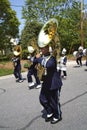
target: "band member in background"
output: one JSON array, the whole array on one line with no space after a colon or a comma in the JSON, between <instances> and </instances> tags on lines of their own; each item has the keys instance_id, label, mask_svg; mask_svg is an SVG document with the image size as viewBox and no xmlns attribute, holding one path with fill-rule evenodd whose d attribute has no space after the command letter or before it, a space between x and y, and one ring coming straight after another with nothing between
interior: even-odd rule
<instances>
[{"instance_id":1,"label":"band member in background","mask_svg":"<svg viewBox=\"0 0 87 130\"><path fill-rule=\"evenodd\" d=\"M20 56L20 52L19 52L15 50L13 53L14 53L14 58L13 56L12 60L14 67L14 72L13 72L16 79L16 82L20 82L19 83L23 82L21 71L21 65Z\"/></svg>"},{"instance_id":2,"label":"band member in background","mask_svg":"<svg viewBox=\"0 0 87 130\"><path fill-rule=\"evenodd\" d=\"M81 45L78 49L78 51L76 61L77 65L82 66L82 62L83 52L83 47Z\"/></svg>"},{"instance_id":3,"label":"band member in background","mask_svg":"<svg viewBox=\"0 0 87 130\"><path fill-rule=\"evenodd\" d=\"M84 55L86 59L85 64L87 67L87 48L83 49L83 55Z\"/></svg>"},{"instance_id":4,"label":"band member in background","mask_svg":"<svg viewBox=\"0 0 87 130\"><path fill-rule=\"evenodd\" d=\"M66 68L67 61L66 50L67 49L63 48L59 62L59 66L57 68L61 77L65 79L66 79L67 75L67 66ZM61 75L62 73L63 71L63 75Z\"/></svg>"},{"instance_id":5,"label":"band member in background","mask_svg":"<svg viewBox=\"0 0 87 130\"><path fill-rule=\"evenodd\" d=\"M36 55L35 57L36 52L34 48L32 46L28 46L28 50L30 54L30 56L28 56L28 60L30 61L30 67L28 69L27 78L29 86L30 89L34 88L34 87L38 89L39 88L41 88L41 84L39 78L37 74L37 68L38 62L32 62L32 60L36 59ZM36 82L35 84L32 78L32 74L34 77Z\"/></svg>"}]
</instances>

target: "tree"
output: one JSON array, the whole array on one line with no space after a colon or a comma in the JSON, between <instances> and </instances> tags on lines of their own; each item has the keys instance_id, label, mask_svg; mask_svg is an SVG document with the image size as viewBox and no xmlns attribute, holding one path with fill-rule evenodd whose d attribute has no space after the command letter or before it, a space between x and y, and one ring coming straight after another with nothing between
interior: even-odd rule
<instances>
[{"instance_id":1,"label":"tree","mask_svg":"<svg viewBox=\"0 0 87 130\"><path fill-rule=\"evenodd\" d=\"M80 18L81 9L80 7L81 3L80 1L72 0L35 0L26 0L25 3L26 3L24 7L23 8L23 18L24 18L26 22L31 22L35 20L40 23L41 21L44 24L49 18L53 18L53 17L58 19L59 26L58 27L58 31L61 47L61 48L66 47L67 51L70 52L73 48L75 49L79 48L78 47L81 43L81 25L80 27L81 21L81 16ZM84 31L85 35L84 36L86 35L86 23L87 21L85 21L84 27ZM86 43L86 38L84 37L85 40L84 40ZM32 34L33 36L33 33Z\"/></svg>"},{"instance_id":2,"label":"tree","mask_svg":"<svg viewBox=\"0 0 87 130\"><path fill-rule=\"evenodd\" d=\"M61 45L62 43L62 49L65 45L67 47L65 48L69 51L71 51L71 50L74 45L76 45L77 49L80 44L80 5L79 1L78 3L74 1L73 1L70 7L68 4L65 10L64 8L61 12L61 16L63 17L59 17L59 22L60 20L59 25L59 33L61 38L60 39Z\"/></svg>"},{"instance_id":3,"label":"tree","mask_svg":"<svg viewBox=\"0 0 87 130\"><path fill-rule=\"evenodd\" d=\"M81 44L81 3L79 2L75 2L77 1L73 0L72 3L73 4L67 5L66 9L65 9L61 11L62 15L61 14L62 18L58 21L60 21L60 24L59 29L60 27L59 31L60 30L59 32L61 37L61 41L62 47L64 47L64 43L65 44L68 51L70 53L74 50L72 49L77 50L78 48ZM83 31L84 35L84 45L86 45L87 41L86 36L87 38L86 32L87 28L86 24L87 26L87 19L84 19L83 23L84 23Z\"/></svg>"},{"instance_id":4,"label":"tree","mask_svg":"<svg viewBox=\"0 0 87 130\"><path fill-rule=\"evenodd\" d=\"M28 21L36 20L40 22L44 22L43 23L47 21L48 20L50 19L48 18L56 17L60 12L60 5L61 7L64 6L65 1L66 1L68 0L63 1L65 0L26 0L25 2L25 6L23 8L23 18Z\"/></svg>"},{"instance_id":5,"label":"tree","mask_svg":"<svg viewBox=\"0 0 87 130\"><path fill-rule=\"evenodd\" d=\"M42 24L40 24L36 21L32 21L34 22L29 22L25 23L25 26L22 32L21 37L21 41L20 41L23 49L27 49L27 46L32 44L33 41L35 45L36 43L37 45L37 41L38 35L42 26Z\"/></svg>"},{"instance_id":6,"label":"tree","mask_svg":"<svg viewBox=\"0 0 87 130\"><path fill-rule=\"evenodd\" d=\"M10 38L13 37L18 37L19 30L18 29L19 24L20 24L17 17L16 16L16 12L13 10L12 10L10 6L11 6L9 1L7 0L0 0L0 50L3 50L3 48L5 52L5 49L10 47Z\"/></svg>"}]
</instances>

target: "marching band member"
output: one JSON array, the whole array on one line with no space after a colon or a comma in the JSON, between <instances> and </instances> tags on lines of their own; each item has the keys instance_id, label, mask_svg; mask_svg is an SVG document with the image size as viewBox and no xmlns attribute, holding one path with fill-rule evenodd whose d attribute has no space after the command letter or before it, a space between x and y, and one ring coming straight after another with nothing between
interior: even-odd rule
<instances>
[{"instance_id":1,"label":"marching band member","mask_svg":"<svg viewBox=\"0 0 87 130\"><path fill-rule=\"evenodd\" d=\"M29 66L27 76L29 87L30 89L34 88L36 86L37 89L41 87L41 84L39 78L37 74L37 68L38 62L35 62L31 63L30 68ZM36 53L35 49L31 46L28 46L28 50L31 55L29 57L28 55L28 60L31 62L32 62L33 59L36 59L35 55ZM33 81L32 76L33 75L36 81L36 85Z\"/></svg>"},{"instance_id":2,"label":"marching band member","mask_svg":"<svg viewBox=\"0 0 87 130\"><path fill-rule=\"evenodd\" d=\"M86 65L87 67L87 48L83 50L83 54L86 58L85 66Z\"/></svg>"},{"instance_id":3,"label":"marching band member","mask_svg":"<svg viewBox=\"0 0 87 130\"><path fill-rule=\"evenodd\" d=\"M37 62L36 61L42 65L43 66L45 70L44 69L43 80L42 85L39 97L40 102L42 106L43 106L47 113L45 121L47 122L49 121L53 124L54 124L60 121L61 119L62 121L62 117L61 106L59 100L62 84L61 77L60 79L59 72L57 70L57 61L55 56L51 54L50 55L49 49L49 45L51 41L54 36L57 26L57 21L56 19L53 19L49 20L45 26L44 25L39 35L38 40L38 46L40 49L42 53L41 55L39 54L36 55L36 59L32 59L33 62Z\"/></svg>"},{"instance_id":4,"label":"marching band member","mask_svg":"<svg viewBox=\"0 0 87 130\"><path fill-rule=\"evenodd\" d=\"M47 122L49 121L53 124L54 124L60 121L61 119L62 121L62 117L61 106L59 100L60 93L61 91L62 83L61 79L59 75L59 72L57 70L57 62L56 57L50 54L49 50L49 46L50 42L49 33L53 35L51 32L47 32L51 29L47 29L48 28L50 28L49 25L50 27L50 23L53 31L53 33L55 33L54 30L57 23L58 22L54 19L53 19L49 21L48 21L46 25L48 24L49 26L44 26L41 31L38 38L38 45L41 51L43 56L39 56L41 55L39 54L36 55L38 63L39 63L43 66L45 70L43 76L44 74L42 86L40 93L39 99L42 106L43 106L47 113L45 121ZM46 30L45 31L44 33L44 29L46 29Z\"/></svg>"},{"instance_id":5,"label":"marching band member","mask_svg":"<svg viewBox=\"0 0 87 130\"><path fill-rule=\"evenodd\" d=\"M19 52L15 50L13 53L14 53L14 58L13 56L12 60L14 67L14 72L13 72L17 82L22 83L20 82L24 82L23 81L21 73L21 68L20 55L21 52L19 50Z\"/></svg>"},{"instance_id":6,"label":"marching band member","mask_svg":"<svg viewBox=\"0 0 87 130\"><path fill-rule=\"evenodd\" d=\"M82 62L83 52L83 47L81 45L78 49L77 58L76 56L76 61L77 65L78 65L82 66Z\"/></svg>"},{"instance_id":7,"label":"marching band member","mask_svg":"<svg viewBox=\"0 0 87 130\"><path fill-rule=\"evenodd\" d=\"M42 86L39 98L40 100L41 105L44 107L47 112L47 116L45 120L46 122L51 121L52 124L54 124L61 120L62 118L62 114L59 101L59 97L61 89L62 83L61 79L58 72L57 71L57 63L55 57L51 56L50 55L49 51L49 47L48 45L42 48L40 48L44 57L39 57L37 54L38 60L38 61L45 69L45 70Z\"/></svg>"},{"instance_id":8,"label":"marching band member","mask_svg":"<svg viewBox=\"0 0 87 130\"><path fill-rule=\"evenodd\" d=\"M67 61L66 50L67 49L63 48L60 59L59 64L59 66L57 68L59 72L59 73L61 77L61 72L63 72L62 78L66 79L67 75L67 66L66 68Z\"/></svg>"}]
</instances>

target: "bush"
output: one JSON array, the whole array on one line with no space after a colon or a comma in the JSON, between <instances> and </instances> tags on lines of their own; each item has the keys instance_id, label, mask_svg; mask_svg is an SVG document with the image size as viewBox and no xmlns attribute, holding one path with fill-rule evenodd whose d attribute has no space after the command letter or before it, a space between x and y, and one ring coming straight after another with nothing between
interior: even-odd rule
<instances>
[{"instance_id":1,"label":"bush","mask_svg":"<svg viewBox=\"0 0 87 130\"><path fill-rule=\"evenodd\" d=\"M1 68L0 71L0 76L5 76L6 75L13 74L13 69Z\"/></svg>"},{"instance_id":2,"label":"bush","mask_svg":"<svg viewBox=\"0 0 87 130\"><path fill-rule=\"evenodd\" d=\"M12 59L13 55L12 53L2 56L0 56L0 61L8 61Z\"/></svg>"},{"instance_id":3,"label":"bush","mask_svg":"<svg viewBox=\"0 0 87 130\"><path fill-rule=\"evenodd\" d=\"M28 62L27 64L26 62L24 65L24 68L28 68L29 66Z\"/></svg>"},{"instance_id":4,"label":"bush","mask_svg":"<svg viewBox=\"0 0 87 130\"><path fill-rule=\"evenodd\" d=\"M28 50L23 50L22 53L22 59L25 59L23 60L27 59L28 54L29 54Z\"/></svg>"}]
</instances>

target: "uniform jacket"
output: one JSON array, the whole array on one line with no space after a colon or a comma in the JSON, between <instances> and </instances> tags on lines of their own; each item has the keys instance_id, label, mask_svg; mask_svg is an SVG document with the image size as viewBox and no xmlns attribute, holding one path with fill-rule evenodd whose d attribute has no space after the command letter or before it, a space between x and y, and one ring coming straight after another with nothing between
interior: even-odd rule
<instances>
[{"instance_id":1,"label":"uniform jacket","mask_svg":"<svg viewBox=\"0 0 87 130\"><path fill-rule=\"evenodd\" d=\"M62 83L61 79L57 70L57 65L56 58L52 56L48 57L50 56L45 56L47 57L41 57L37 59L38 63L40 63L44 68L45 66L46 72L46 76L45 74L42 86L43 87L46 89L54 90L57 89L61 89Z\"/></svg>"},{"instance_id":2,"label":"uniform jacket","mask_svg":"<svg viewBox=\"0 0 87 130\"><path fill-rule=\"evenodd\" d=\"M82 58L83 54L83 52L82 51L78 51L77 56L77 58Z\"/></svg>"},{"instance_id":3,"label":"uniform jacket","mask_svg":"<svg viewBox=\"0 0 87 130\"><path fill-rule=\"evenodd\" d=\"M16 57L12 58L12 59L15 69L19 68L20 69L21 68L20 59L19 57Z\"/></svg>"},{"instance_id":4,"label":"uniform jacket","mask_svg":"<svg viewBox=\"0 0 87 130\"><path fill-rule=\"evenodd\" d=\"M29 68L28 68L31 73L33 73L35 71L36 72L37 71L36 67L38 63L36 59L36 57L32 57L30 60L32 63Z\"/></svg>"},{"instance_id":5,"label":"uniform jacket","mask_svg":"<svg viewBox=\"0 0 87 130\"><path fill-rule=\"evenodd\" d=\"M66 71L66 66L67 60L67 56L61 56L59 65L58 65L57 69L60 70Z\"/></svg>"}]
</instances>

